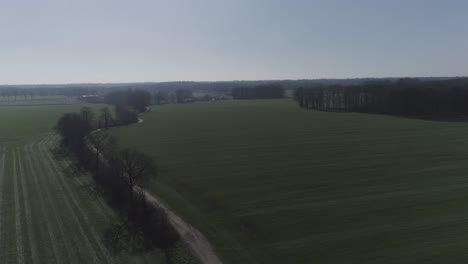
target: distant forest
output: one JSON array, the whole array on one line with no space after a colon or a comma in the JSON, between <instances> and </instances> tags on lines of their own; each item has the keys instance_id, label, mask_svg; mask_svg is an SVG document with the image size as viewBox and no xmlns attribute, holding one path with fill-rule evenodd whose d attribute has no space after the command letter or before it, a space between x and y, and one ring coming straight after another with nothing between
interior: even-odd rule
<instances>
[{"instance_id":1,"label":"distant forest","mask_svg":"<svg viewBox=\"0 0 468 264\"><path fill-rule=\"evenodd\" d=\"M423 80L404 78L397 81L370 81L360 84L348 86L338 85L324 85L312 87L304 87L298 88L295 92L295 97L300 107L326 111L346 111L414 116L425 116L429 117L440 116L466 116L468 113L468 78L461 78L441 80Z\"/></svg>"},{"instance_id":2,"label":"distant forest","mask_svg":"<svg viewBox=\"0 0 468 264\"><path fill-rule=\"evenodd\" d=\"M276 86L280 86L285 90L293 90L299 87L313 87L323 85L327 86L334 85L350 86L357 85L374 80L385 80L394 81L399 80L394 78L377 79L367 78L361 78L359 79L335 79L293 80L235 81L199 82L184 81L182 82L166 82L144 83L102 83L96 84L92 83L74 84L58 84L50 85L46 84L34 85L0 85L0 96L5 100L24 100L31 99L38 96L60 96L76 97L90 95L105 95L111 90L120 90L137 89L149 91L153 95L159 92L167 93L179 90L188 90L192 92L209 92L229 95L234 88L244 88L267 85ZM448 78L421 78L424 80L443 79ZM188 100L185 98L178 100Z\"/></svg>"},{"instance_id":3,"label":"distant forest","mask_svg":"<svg viewBox=\"0 0 468 264\"><path fill-rule=\"evenodd\" d=\"M265 99L284 98L284 90L281 85L273 84L263 84L251 87L237 87L232 89L231 94L234 99Z\"/></svg>"},{"instance_id":4,"label":"distant forest","mask_svg":"<svg viewBox=\"0 0 468 264\"><path fill-rule=\"evenodd\" d=\"M347 111L377 113L412 116L468 116L468 78L387 78L377 79L366 78L362 79L338 79L292 80L242 81L216 82L177 82L143 83L91 84L45 85L0 85L0 101L32 100L42 96L63 96L76 98L93 103L105 103L113 105L125 106L120 112L125 113L143 111L135 108L141 104L161 104L188 103L196 101L209 101L231 99L257 99L282 98L286 94L291 95L294 90L294 97L300 107L325 111ZM127 118L133 120L134 115ZM122 98L126 98L124 103Z\"/></svg>"}]
</instances>

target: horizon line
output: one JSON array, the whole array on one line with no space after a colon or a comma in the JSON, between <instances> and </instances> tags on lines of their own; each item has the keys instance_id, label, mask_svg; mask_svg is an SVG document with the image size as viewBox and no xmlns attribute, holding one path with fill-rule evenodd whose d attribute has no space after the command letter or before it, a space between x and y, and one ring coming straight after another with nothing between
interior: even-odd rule
<instances>
[{"instance_id":1,"label":"horizon line","mask_svg":"<svg viewBox=\"0 0 468 264\"><path fill-rule=\"evenodd\" d=\"M183 80L159 81L140 81L118 82L110 82L106 81L102 82L81 82L59 83L29 83L7 84L0 84L0 86L56 86L63 85L61 86L74 85L98 85L133 84L150 84L173 83L211 83L234 82L257 82L280 81L308 81L331 80L351 80L374 79L396 79L409 78L414 79L447 78L451 79L464 78L468 78L468 74L467 76L399 76L377 77L352 77L330 78L325 77L323 78L312 78L290 79L241 79L205 81Z\"/></svg>"}]
</instances>

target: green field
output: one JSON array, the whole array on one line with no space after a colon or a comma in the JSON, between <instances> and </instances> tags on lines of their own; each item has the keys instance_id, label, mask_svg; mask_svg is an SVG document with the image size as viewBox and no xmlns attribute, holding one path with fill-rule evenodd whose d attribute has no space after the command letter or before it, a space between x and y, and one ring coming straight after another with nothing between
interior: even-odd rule
<instances>
[{"instance_id":1,"label":"green field","mask_svg":"<svg viewBox=\"0 0 468 264\"><path fill-rule=\"evenodd\" d=\"M115 263L166 263L165 254L157 249L133 254L127 250L117 251L112 250L114 244L105 238L121 223L117 214L112 210L99 195L92 191L92 178L84 173L71 173L69 161L55 159L51 150L57 145L58 137L52 133L52 128L63 113L77 111L84 105L72 105L68 106L22 106L0 107L0 263ZM87 105L98 110L102 105ZM181 252L186 249L182 244Z\"/></svg>"},{"instance_id":2,"label":"green field","mask_svg":"<svg viewBox=\"0 0 468 264\"><path fill-rule=\"evenodd\" d=\"M118 219L116 215L105 203L100 197L92 196L89 191L92 184L91 177L84 175L74 176L67 171L69 163L56 161L50 150L55 145L57 140L56 136L49 135L39 140L35 140L21 146L2 148L0 154L0 263L142 263L164 263L164 256L161 252L153 251L143 255L133 257L127 253L116 254L110 251L103 238L106 231L118 223Z\"/></svg>"},{"instance_id":3,"label":"green field","mask_svg":"<svg viewBox=\"0 0 468 264\"><path fill-rule=\"evenodd\" d=\"M226 263L467 263L468 257L468 124L428 121L370 114L318 112L301 109L291 100L260 100L256 101L230 101L161 106L144 115L144 123L113 130L125 146L135 146L153 155L160 166L159 180L150 189L207 235Z\"/></svg>"},{"instance_id":4,"label":"green field","mask_svg":"<svg viewBox=\"0 0 468 264\"><path fill-rule=\"evenodd\" d=\"M98 115L98 110L105 105L81 104L75 104L71 105L49 105L27 106L16 106L0 107L0 120L1 124L0 133L0 143L10 142L40 136L45 134L51 132L57 121L62 114L69 112L77 112L82 106L87 106L93 109Z\"/></svg>"}]
</instances>

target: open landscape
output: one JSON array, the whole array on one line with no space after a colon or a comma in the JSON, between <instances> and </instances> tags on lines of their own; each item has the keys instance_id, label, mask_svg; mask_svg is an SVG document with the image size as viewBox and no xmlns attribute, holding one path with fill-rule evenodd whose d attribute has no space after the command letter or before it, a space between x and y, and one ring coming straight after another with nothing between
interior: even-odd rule
<instances>
[{"instance_id":1,"label":"open landscape","mask_svg":"<svg viewBox=\"0 0 468 264\"><path fill-rule=\"evenodd\" d=\"M69 174L68 163L55 161L51 151L57 143L57 138L51 135L35 140L12 147L2 147L0 173L1 202L0 207L1 213L0 232L0 258L3 263L126 263L130 262L141 263L165 263L163 254L159 252L151 252L146 255L134 257L128 254L116 255L110 253L102 235L115 224L116 216L100 197L91 198L90 187L90 177L86 175L75 175Z\"/></svg>"},{"instance_id":2,"label":"open landscape","mask_svg":"<svg viewBox=\"0 0 468 264\"><path fill-rule=\"evenodd\" d=\"M468 264L468 148L468 2L454 0L434 1L227 0L171 1L82 0L76 1L43 0L39 1L3 1L0 10L0 264L150 264Z\"/></svg>"},{"instance_id":3,"label":"open landscape","mask_svg":"<svg viewBox=\"0 0 468 264\"><path fill-rule=\"evenodd\" d=\"M35 105L25 106L13 106L3 107L0 111L0 121L3 125L0 134L0 263L168 263L164 252L154 249L133 253L130 245L124 250L115 250L115 245L108 237L119 225L119 212L112 209L106 201L95 192L92 177L86 172L76 171L69 159L56 156L59 139L53 129L58 119L62 114L79 110L85 104L76 104L63 106ZM176 250L175 255L185 261L173 263L188 263L181 250ZM87 105L92 109L98 109L104 105Z\"/></svg>"},{"instance_id":4,"label":"open landscape","mask_svg":"<svg viewBox=\"0 0 468 264\"><path fill-rule=\"evenodd\" d=\"M156 106L143 116L144 123L133 126L115 129L111 132L126 145L133 146L151 154L160 165L160 178L150 189L197 227L204 231L219 253L230 263L314 263L437 263L443 258L447 264L467 261L468 256L463 249L468 245L465 234L468 229L468 199L466 171L468 167L468 123L429 121L370 114L310 111L299 108L291 99L274 100L255 100Z\"/></svg>"},{"instance_id":5,"label":"open landscape","mask_svg":"<svg viewBox=\"0 0 468 264\"><path fill-rule=\"evenodd\" d=\"M85 104L74 104L70 105L27 105L2 107L0 110L0 119L2 123L2 128L0 131L0 144L5 144L10 145L15 142L22 141L26 141L32 138L41 137L52 132L55 125L60 116L68 112L78 111ZM97 110L104 105L87 105L93 109Z\"/></svg>"},{"instance_id":6,"label":"open landscape","mask_svg":"<svg viewBox=\"0 0 468 264\"><path fill-rule=\"evenodd\" d=\"M158 164L159 176L146 187L150 193L160 199L176 213L206 236L225 263L282 263L289 261L296 263L378 262L383 263L438 263L439 257L454 263L468 259L462 249L468 245L463 232L468 229L466 170L468 166L468 123L435 121L374 114L312 111L301 108L291 98L262 100L236 100L180 104L154 105L141 116L143 123L110 129L122 147L132 147L149 154ZM0 179L0 258L8 263L167 263L165 253L157 248L142 253L114 252L105 235L119 222L118 211L113 210L103 197L93 191L93 179L89 173L73 171L73 165L66 159L59 159L54 155L59 139L52 129L62 113L78 111L84 105L97 112L106 104L74 104L59 106L41 105L4 107L0 113L1 124L11 124L1 130Z\"/></svg>"}]
</instances>

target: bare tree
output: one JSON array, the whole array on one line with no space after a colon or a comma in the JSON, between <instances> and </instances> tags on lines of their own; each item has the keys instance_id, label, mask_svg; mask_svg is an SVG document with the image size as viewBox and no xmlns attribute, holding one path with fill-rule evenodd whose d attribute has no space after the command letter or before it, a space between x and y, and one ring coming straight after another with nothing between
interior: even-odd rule
<instances>
[{"instance_id":1,"label":"bare tree","mask_svg":"<svg viewBox=\"0 0 468 264\"><path fill-rule=\"evenodd\" d=\"M157 168L153 160L147 154L138 151L134 149L125 148L118 153L114 158L112 164L114 168L120 175L128 187L129 203L130 201L129 219L132 215L133 211L134 198L135 186L141 185L144 179L149 176L157 176Z\"/></svg>"},{"instance_id":2,"label":"bare tree","mask_svg":"<svg viewBox=\"0 0 468 264\"><path fill-rule=\"evenodd\" d=\"M117 143L116 139L113 137L108 133L104 131L99 131L95 133L92 133L89 137L89 141L93 148L94 148L95 154L95 179L97 180L99 177L99 172L101 159L105 156L110 156L109 154L116 149Z\"/></svg>"},{"instance_id":3,"label":"bare tree","mask_svg":"<svg viewBox=\"0 0 468 264\"><path fill-rule=\"evenodd\" d=\"M90 107L85 106L80 109L80 115L82 119L83 120L88 124L91 129L93 126L95 116L94 113Z\"/></svg>"},{"instance_id":4,"label":"bare tree","mask_svg":"<svg viewBox=\"0 0 468 264\"><path fill-rule=\"evenodd\" d=\"M83 119L81 115L77 113L65 113L59 120L55 127L56 131L60 134L62 138L61 143L69 149L73 151L78 157L80 161L84 161L85 155L86 144L85 137L90 133L91 129L90 125L87 121Z\"/></svg>"},{"instance_id":5,"label":"bare tree","mask_svg":"<svg viewBox=\"0 0 468 264\"><path fill-rule=\"evenodd\" d=\"M110 127L112 119L112 116L110 111L108 107L105 107L100 110L100 121L103 123L101 124L104 129L108 129Z\"/></svg>"}]
</instances>

